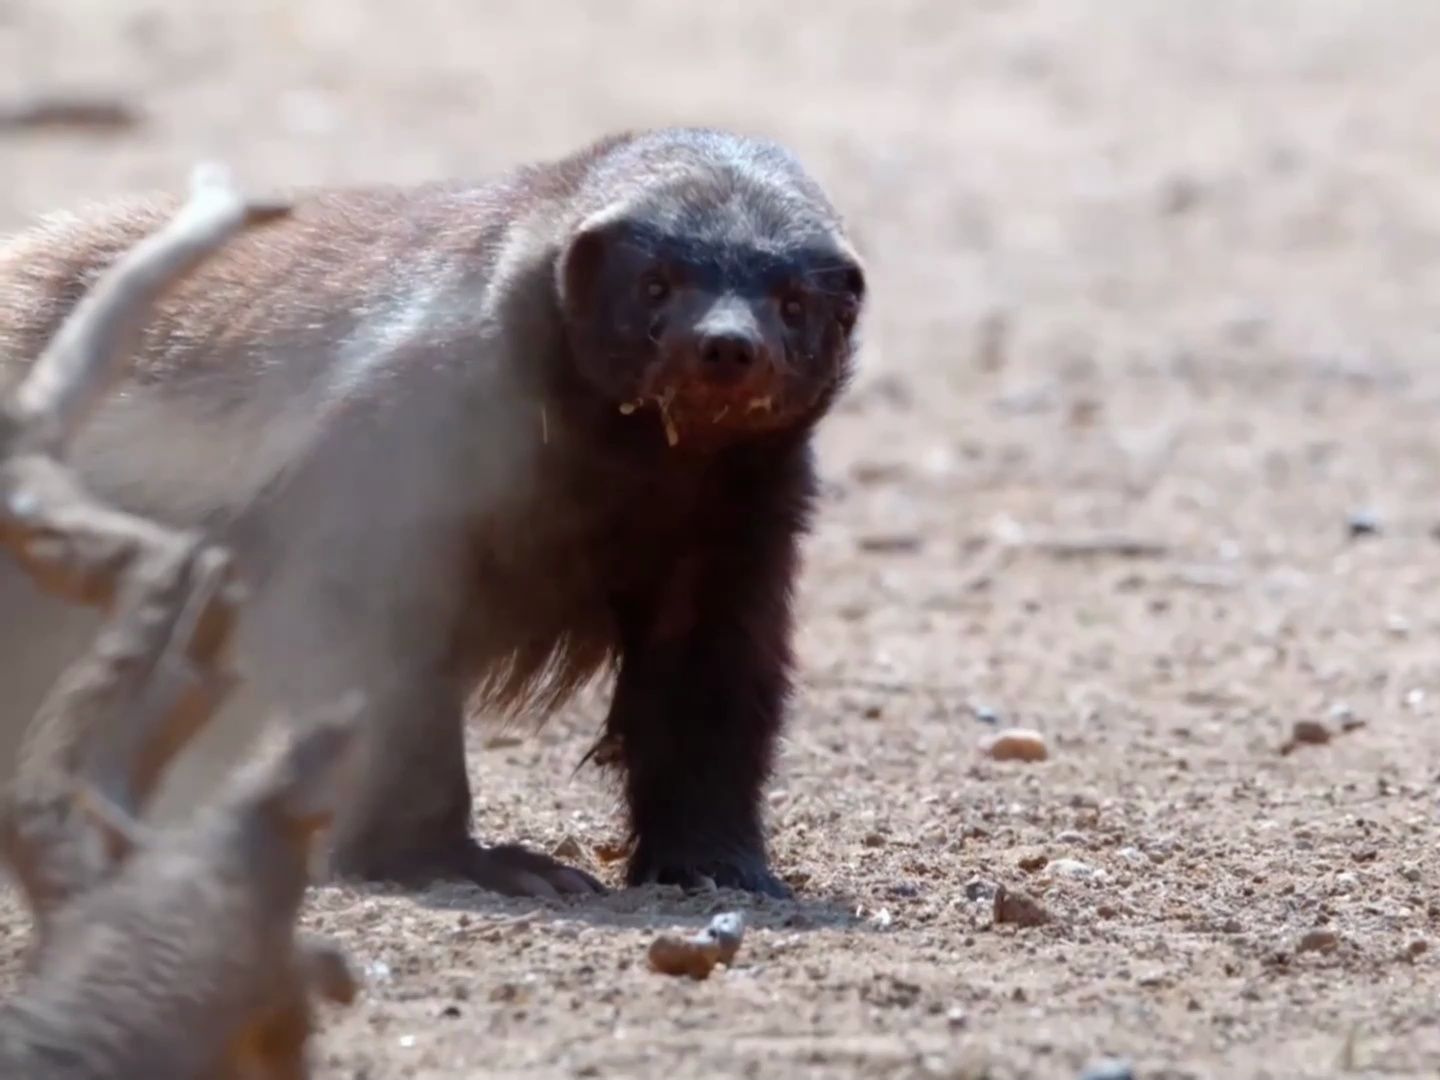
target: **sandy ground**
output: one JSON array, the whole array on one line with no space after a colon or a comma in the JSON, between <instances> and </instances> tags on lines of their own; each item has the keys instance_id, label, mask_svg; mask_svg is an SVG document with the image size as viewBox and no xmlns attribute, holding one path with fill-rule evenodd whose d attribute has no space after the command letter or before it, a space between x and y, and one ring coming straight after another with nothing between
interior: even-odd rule
<instances>
[{"instance_id":1,"label":"sandy ground","mask_svg":"<svg viewBox=\"0 0 1440 1080\"><path fill-rule=\"evenodd\" d=\"M860 382L824 436L825 505L804 584L803 688L771 801L776 861L802 899L751 907L752 928L735 968L701 984L668 980L645 970L648 940L744 900L640 891L569 909L506 902L460 887L422 896L321 889L307 921L342 938L370 977L363 1004L327 1018L322 1075L341 1077L1072 1077L1105 1054L1128 1058L1142 1078L1433 1076L1440 1072L1440 870L1436 850L1440 757L1440 138L1440 6L1431 1L932 0L759 3L460 4L447 0L0 0L0 93L89 85L142 103L149 122L125 134L9 134L0 141L0 228L41 210L180 179L196 157L222 156L251 184L465 175L564 150L613 127L680 121L719 123L781 136L809 160L850 215L871 262L875 299ZM617 839L614 793L575 768L599 714L591 698L523 741L476 730L482 830L585 852ZM978 745L995 722L1039 728L1052 754L1042 765L987 762ZM995 885L1031 890L1055 918L1034 930L991 925ZM1297 720L1328 724L1334 741L1279 752ZM23 927L6 905L2 944L11 955Z\"/></svg>"}]
</instances>

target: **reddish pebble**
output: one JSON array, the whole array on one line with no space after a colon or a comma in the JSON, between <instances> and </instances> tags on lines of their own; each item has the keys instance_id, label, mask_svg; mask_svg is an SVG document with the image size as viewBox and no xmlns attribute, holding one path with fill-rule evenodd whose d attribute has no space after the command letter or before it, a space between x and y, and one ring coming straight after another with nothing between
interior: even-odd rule
<instances>
[{"instance_id":1,"label":"reddish pebble","mask_svg":"<svg viewBox=\"0 0 1440 1080\"><path fill-rule=\"evenodd\" d=\"M983 751L992 759L998 761L1013 761L1036 762L1046 760L1049 754L1045 740L1039 732L1029 729L1013 728L998 733L985 739L982 743Z\"/></svg>"}]
</instances>

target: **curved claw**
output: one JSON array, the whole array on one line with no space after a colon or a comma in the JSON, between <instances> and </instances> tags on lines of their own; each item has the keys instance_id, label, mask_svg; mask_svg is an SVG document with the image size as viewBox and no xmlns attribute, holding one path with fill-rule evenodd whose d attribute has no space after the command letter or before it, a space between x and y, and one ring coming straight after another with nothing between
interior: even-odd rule
<instances>
[{"instance_id":1,"label":"curved claw","mask_svg":"<svg viewBox=\"0 0 1440 1080\"><path fill-rule=\"evenodd\" d=\"M516 844L486 848L476 847L469 859L466 876L478 885L506 895L557 898L564 895L599 895L607 891L604 885L588 872L565 864L551 857Z\"/></svg>"},{"instance_id":2,"label":"curved claw","mask_svg":"<svg viewBox=\"0 0 1440 1080\"><path fill-rule=\"evenodd\" d=\"M443 880L463 880L505 896L556 899L564 896L605 894L608 890L599 880L587 872L517 844L486 847L467 837L456 844L419 853L409 852L403 859L381 865L371 865L341 871L346 876L396 882L415 887Z\"/></svg>"},{"instance_id":3,"label":"curved claw","mask_svg":"<svg viewBox=\"0 0 1440 1080\"><path fill-rule=\"evenodd\" d=\"M637 851L626 877L630 885L651 884L674 885L689 891L701 890L709 887L730 888L782 900L793 898L793 891L771 872L762 855L686 858L682 857L650 856Z\"/></svg>"}]
</instances>

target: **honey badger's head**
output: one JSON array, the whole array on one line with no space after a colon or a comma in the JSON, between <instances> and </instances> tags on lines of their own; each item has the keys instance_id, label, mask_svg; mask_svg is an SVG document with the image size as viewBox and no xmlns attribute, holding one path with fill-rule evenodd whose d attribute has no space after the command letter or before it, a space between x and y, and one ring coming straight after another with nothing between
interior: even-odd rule
<instances>
[{"instance_id":1,"label":"honey badger's head","mask_svg":"<svg viewBox=\"0 0 1440 1080\"><path fill-rule=\"evenodd\" d=\"M582 218L559 256L557 281L570 344L580 376L621 412L639 414L638 422L660 422L671 445L722 445L755 433L808 424L821 415L850 372L854 333L865 295L864 271L827 199L792 156L774 144L708 131L668 131L622 143L592 166L586 186L602 204Z\"/></svg>"}]
</instances>

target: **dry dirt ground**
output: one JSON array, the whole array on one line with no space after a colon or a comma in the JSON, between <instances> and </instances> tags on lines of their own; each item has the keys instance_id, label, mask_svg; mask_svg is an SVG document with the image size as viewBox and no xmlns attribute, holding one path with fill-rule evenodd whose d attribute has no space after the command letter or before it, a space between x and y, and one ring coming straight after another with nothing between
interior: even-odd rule
<instances>
[{"instance_id":1,"label":"dry dirt ground","mask_svg":"<svg viewBox=\"0 0 1440 1080\"><path fill-rule=\"evenodd\" d=\"M421 897L323 888L308 921L341 937L369 975L363 1004L327 1019L323 1075L341 1077L1071 1077L1106 1054L1130 1059L1139 1077L1436 1076L1440 1071L1440 869L1436 849L1440 764L1440 88L1440 6L1431 1L905 0L901 2L464 4L448 0L0 0L0 92L98 86L144 105L148 120L130 132L9 134L0 139L0 223L130 188L177 184L196 157L222 156L253 184L470 174L562 151L615 126L698 120L779 135L811 162L852 218L871 263L875 298L861 380L823 439L827 493L804 584L802 689L771 801L776 861L802 899L751 906L752 929L734 968L698 985L650 974L644 952L654 934L746 901L639 891L569 908L503 901L460 887ZM533 735L475 732L484 831L587 853L617 839L614 795L576 765L598 718L596 696ZM1052 750L1044 764L987 762L978 746L994 722L1039 728ZM1035 930L991 925L996 883L1037 894L1055 918ZM1328 724L1334 741L1279 752L1297 720Z\"/></svg>"}]
</instances>

